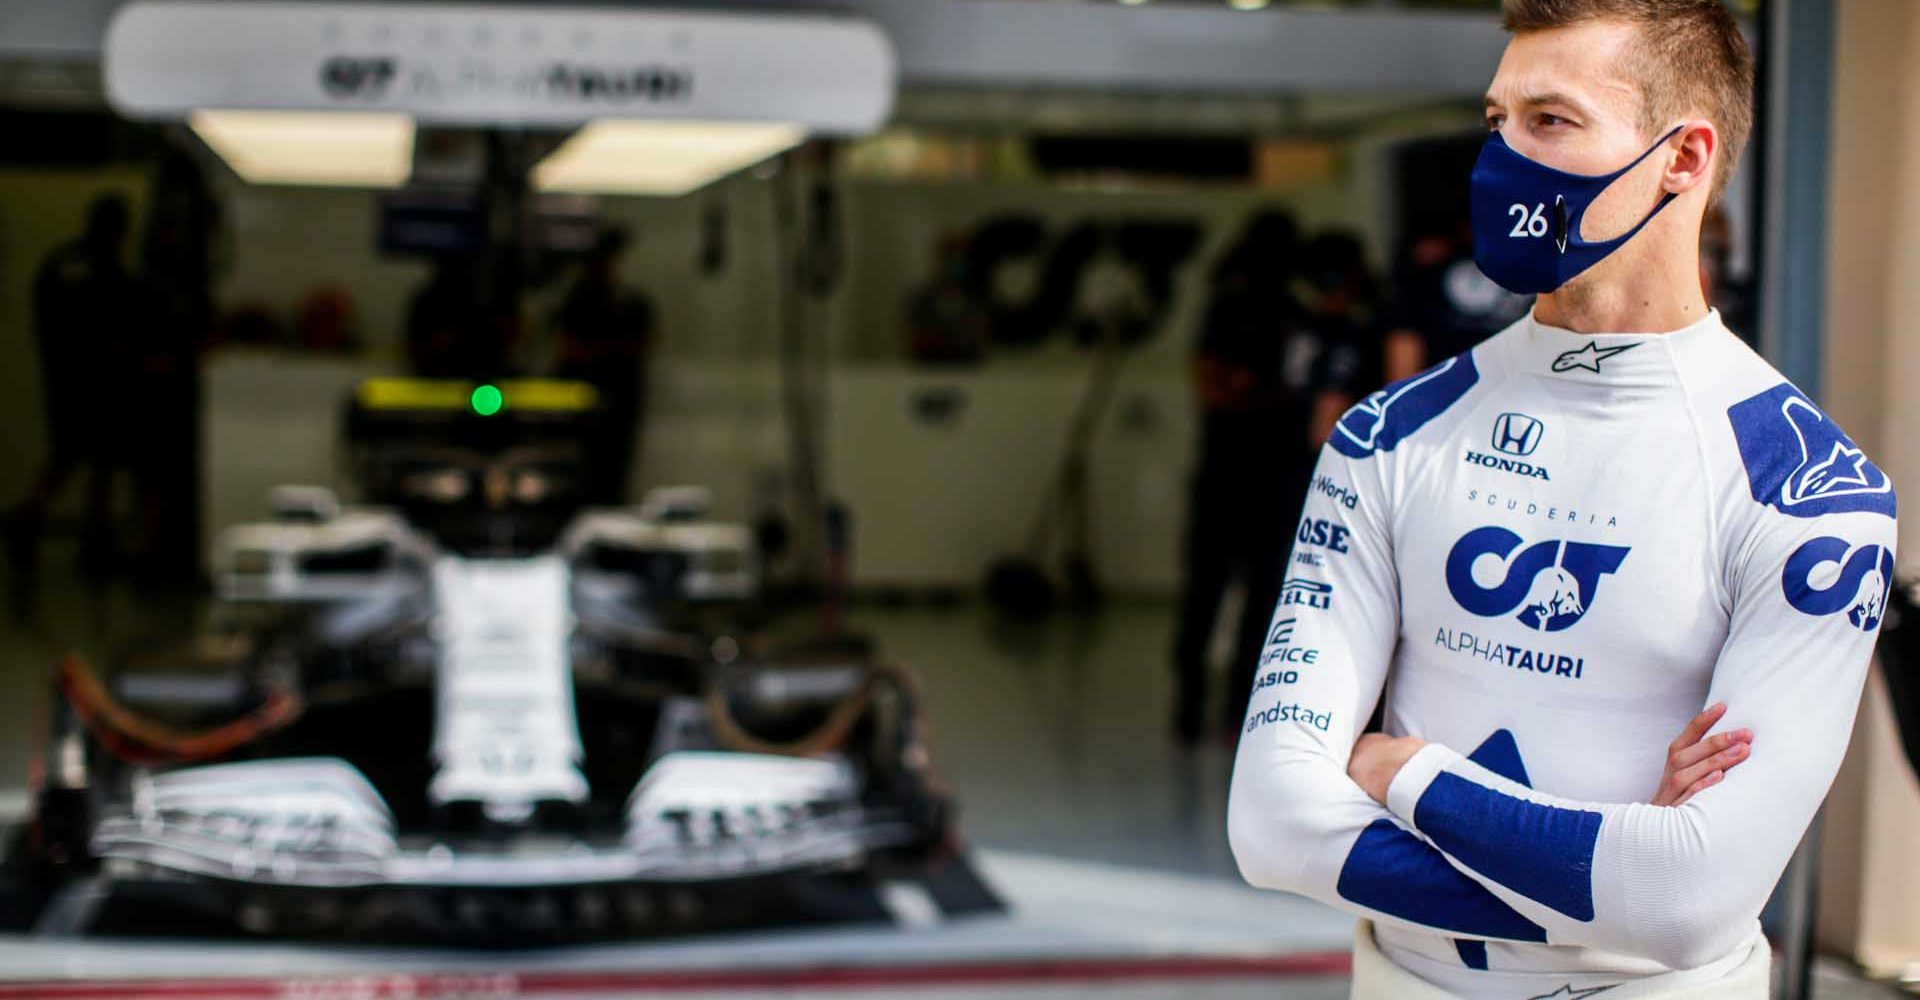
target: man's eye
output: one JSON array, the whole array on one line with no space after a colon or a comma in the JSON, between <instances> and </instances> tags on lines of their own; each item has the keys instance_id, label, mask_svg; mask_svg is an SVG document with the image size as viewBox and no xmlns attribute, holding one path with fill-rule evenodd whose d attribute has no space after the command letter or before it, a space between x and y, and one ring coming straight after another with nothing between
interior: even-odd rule
<instances>
[{"instance_id":1,"label":"man's eye","mask_svg":"<svg viewBox=\"0 0 1920 1000\"><path fill-rule=\"evenodd\" d=\"M1505 115L1488 115L1485 119L1485 126L1488 131L1497 131L1504 126L1505 119Z\"/></svg>"},{"instance_id":2,"label":"man's eye","mask_svg":"<svg viewBox=\"0 0 1920 1000\"><path fill-rule=\"evenodd\" d=\"M1568 120L1555 115L1547 114L1540 114L1537 119L1537 124L1542 127L1552 127L1561 125L1570 124Z\"/></svg>"}]
</instances>

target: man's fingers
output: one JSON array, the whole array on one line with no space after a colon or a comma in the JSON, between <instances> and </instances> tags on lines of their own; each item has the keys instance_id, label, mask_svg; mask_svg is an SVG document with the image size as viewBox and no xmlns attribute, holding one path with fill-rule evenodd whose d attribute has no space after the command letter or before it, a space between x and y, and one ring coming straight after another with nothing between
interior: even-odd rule
<instances>
[{"instance_id":1,"label":"man's fingers","mask_svg":"<svg viewBox=\"0 0 1920 1000\"><path fill-rule=\"evenodd\" d=\"M1717 703L1710 706L1694 717L1670 745L1670 752L1677 752L1697 744L1726 711L1727 707L1725 703Z\"/></svg>"},{"instance_id":2,"label":"man's fingers","mask_svg":"<svg viewBox=\"0 0 1920 1000\"><path fill-rule=\"evenodd\" d=\"M1724 777L1724 771L1716 770L1702 777L1691 785L1677 800L1671 803L1675 806L1683 805L1699 792L1719 783Z\"/></svg>"},{"instance_id":3,"label":"man's fingers","mask_svg":"<svg viewBox=\"0 0 1920 1000\"><path fill-rule=\"evenodd\" d=\"M1688 767L1674 771L1669 786L1675 790L1692 790L1694 785L1714 772L1725 772L1747 759L1750 753L1750 745L1745 742L1735 742L1726 749L1712 755Z\"/></svg>"},{"instance_id":4,"label":"man's fingers","mask_svg":"<svg viewBox=\"0 0 1920 1000\"><path fill-rule=\"evenodd\" d=\"M1692 745L1670 753L1667 766L1668 772L1676 772L1694 765L1708 757L1725 751L1735 744L1752 742L1752 730L1742 729L1710 735Z\"/></svg>"}]
</instances>

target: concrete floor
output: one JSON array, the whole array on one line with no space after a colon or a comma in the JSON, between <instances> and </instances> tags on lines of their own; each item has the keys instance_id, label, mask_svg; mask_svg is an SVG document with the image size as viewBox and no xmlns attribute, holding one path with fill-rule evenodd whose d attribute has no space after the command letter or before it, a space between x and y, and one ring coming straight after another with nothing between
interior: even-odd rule
<instances>
[{"instance_id":1,"label":"concrete floor","mask_svg":"<svg viewBox=\"0 0 1920 1000\"><path fill-rule=\"evenodd\" d=\"M1234 947L1323 952L1341 942L1345 918L1310 902L1254 892L1239 884L1224 836L1224 801L1231 760L1217 743L1186 752L1173 748L1168 731L1170 604L1122 604L1094 616L1061 616L1039 625L1011 626L970 605L938 609L861 607L852 616L853 627L874 635L889 658L915 666L923 682L937 763L957 793L964 831L986 854L990 877L1041 886L1024 924L864 942L860 948L907 949L986 935L958 951L1056 944L1064 951L1095 955L1114 944L1180 949L1206 926L1153 928L1153 908L1109 903L1110 919L1088 909L1084 927L1072 927L1075 897L1092 884L1132 885L1152 898L1184 899L1215 915L1244 913L1243 925L1265 925L1261 936L1234 942ZM204 610L191 595L146 592L125 583L82 587L62 546L50 545L33 617L0 623L0 800L24 781L36 707L48 696L47 669L54 655L71 650L103 659L122 644L190 635ZM1167 982L1035 982L1019 987L1021 996L1283 996L1314 1000L1344 995L1341 979L1325 975ZM176 957L133 949L54 956L31 942L0 943L14 966L33 954L72 975L75 961L122 969ZM1820 1000L1880 1000L1901 994L1860 979L1836 963L1822 963L1817 976ZM378 955L302 952L314 972L360 975L395 964ZM807 939L714 942L732 956L805 954ZM982 996L981 986L927 986L886 995ZM255 952L240 965L280 967L286 955ZM781 989L780 997L835 995L833 990ZM592 954L569 952L564 964L573 967ZM669 953L647 952L649 967ZM1003 983L984 992L1014 995Z\"/></svg>"},{"instance_id":2,"label":"concrete floor","mask_svg":"<svg viewBox=\"0 0 1920 1000\"><path fill-rule=\"evenodd\" d=\"M852 625L878 637L886 654L917 669L924 686L937 762L955 786L966 831L984 845L1238 880L1225 835L1225 794L1231 767L1230 751L1212 741L1192 751L1175 750L1168 727L1172 677L1165 663L1173 622L1169 604L1122 605L1093 617L1062 616L1039 625L1008 624L972 606L943 610L859 610Z\"/></svg>"}]
</instances>

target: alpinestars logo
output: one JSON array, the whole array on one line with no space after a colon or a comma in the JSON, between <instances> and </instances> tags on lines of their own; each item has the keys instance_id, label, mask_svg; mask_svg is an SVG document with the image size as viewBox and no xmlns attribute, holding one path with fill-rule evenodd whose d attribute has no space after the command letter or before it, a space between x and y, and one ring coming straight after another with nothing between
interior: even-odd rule
<instances>
[{"instance_id":1,"label":"alpinestars logo","mask_svg":"<svg viewBox=\"0 0 1920 1000\"><path fill-rule=\"evenodd\" d=\"M1792 516L1811 517L1841 511L1871 511L1894 516L1896 507L1891 481L1833 422L1791 384L1784 384L1731 406L1728 411L1755 499Z\"/></svg>"},{"instance_id":2,"label":"alpinestars logo","mask_svg":"<svg viewBox=\"0 0 1920 1000\"><path fill-rule=\"evenodd\" d=\"M1473 530L1461 538L1449 552L1444 575L1452 596L1464 610L1482 617L1497 617L1516 612L1514 618L1531 629L1552 632L1570 628L1586 614L1596 596L1601 577L1616 571L1629 553L1629 547L1552 540L1539 542L1521 549L1524 539L1506 528L1491 526ZM1488 587L1476 580L1475 565L1490 555L1505 569L1500 580Z\"/></svg>"},{"instance_id":3,"label":"alpinestars logo","mask_svg":"<svg viewBox=\"0 0 1920 1000\"><path fill-rule=\"evenodd\" d=\"M1530 1000L1587 1000L1612 989L1619 984L1613 984L1576 990L1570 984L1566 984L1553 992L1535 997Z\"/></svg>"},{"instance_id":4,"label":"alpinestars logo","mask_svg":"<svg viewBox=\"0 0 1920 1000\"><path fill-rule=\"evenodd\" d=\"M1781 413L1793 431L1802 459L1782 484L1780 496L1783 505L1792 507L1823 498L1886 493L1892 489L1889 479L1869 462L1863 451L1844 439L1837 439L1829 421L1815 406L1801 398L1789 397L1781 404Z\"/></svg>"},{"instance_id":5,"label":"alpinestars logo","mask_svg":"<svg viewBox=\"0 0 1920 1000\"><path fill-rule=\"evenodd\" d=\"M1555 358L1551 365L1551 370L1557 374L1575 370L1585 370L1597 373L1602 373L1602 362L1630 349L1640 346L1643 341L1606 348L1601 348L1594 342L1590 341L1578 349L1565 352Z\"/></svg>"},{"instance_id":6,"label":"alpinestars logo","mask_svg":"<svg viewBox=\"0 0 1920 1000\"><path fill-rule=\"evenodd\" d=\"M1781 581L1787 602L1798 611L1813 616L1825 616L1845 611L1848 623L1866 632L1876 629L1884 616L1893 575L1893 555L1879 544L1855 547L1840 537L1818 537L1805 542L1787 560ZM1828 581L1824 587L1814 587L1815 577ZM1827 568L1827 564L1838 564L1838 569Z\"/></svg>"}]
</instances>

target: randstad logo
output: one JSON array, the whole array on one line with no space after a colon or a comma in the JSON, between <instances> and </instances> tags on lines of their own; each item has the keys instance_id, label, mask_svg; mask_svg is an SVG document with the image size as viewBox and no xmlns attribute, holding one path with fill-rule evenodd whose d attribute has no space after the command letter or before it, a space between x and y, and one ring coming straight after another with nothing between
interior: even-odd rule
<instances>
[{"instance_id":1,"label":"randstad logo","mask_svg":"<svg viewBox=\"0 0 1920 1000\"><path fill-rule=\"evenodd\" d=\"M1629 552L1629 547L1549 540L1521 548L1525 540L1505 527L1489 526L1470 531L1455 544L1446 560L1445 577L1452 596L1465 611L1484 617L1499 617L1518 611L1513 617L1531 629L1560 632L1583 618L1595 598L1601 577L1616 571ZM1487 587L1476 579L1476 569L1487 556L1505 570L1498 581Z\"/></svg>"},{"instance_id":2,"label":"randstad logo","mask_svg":"<svg viewBox=\"0 0 1920 1000\"><path fill-rule=\"evenodd\" d=\"M1867 632L1876 628L1884 616L1893 574L1893 557L1889 551L1878 545L1853 546L1837 537L1817 537L1803 544L1788 558L1781 580L1787 601L1798 611L1815 617L1846 611L1848 623ZM1813 584L1817 577L1826 583L1822 588Z\"/></svg>"}]
</instances>

